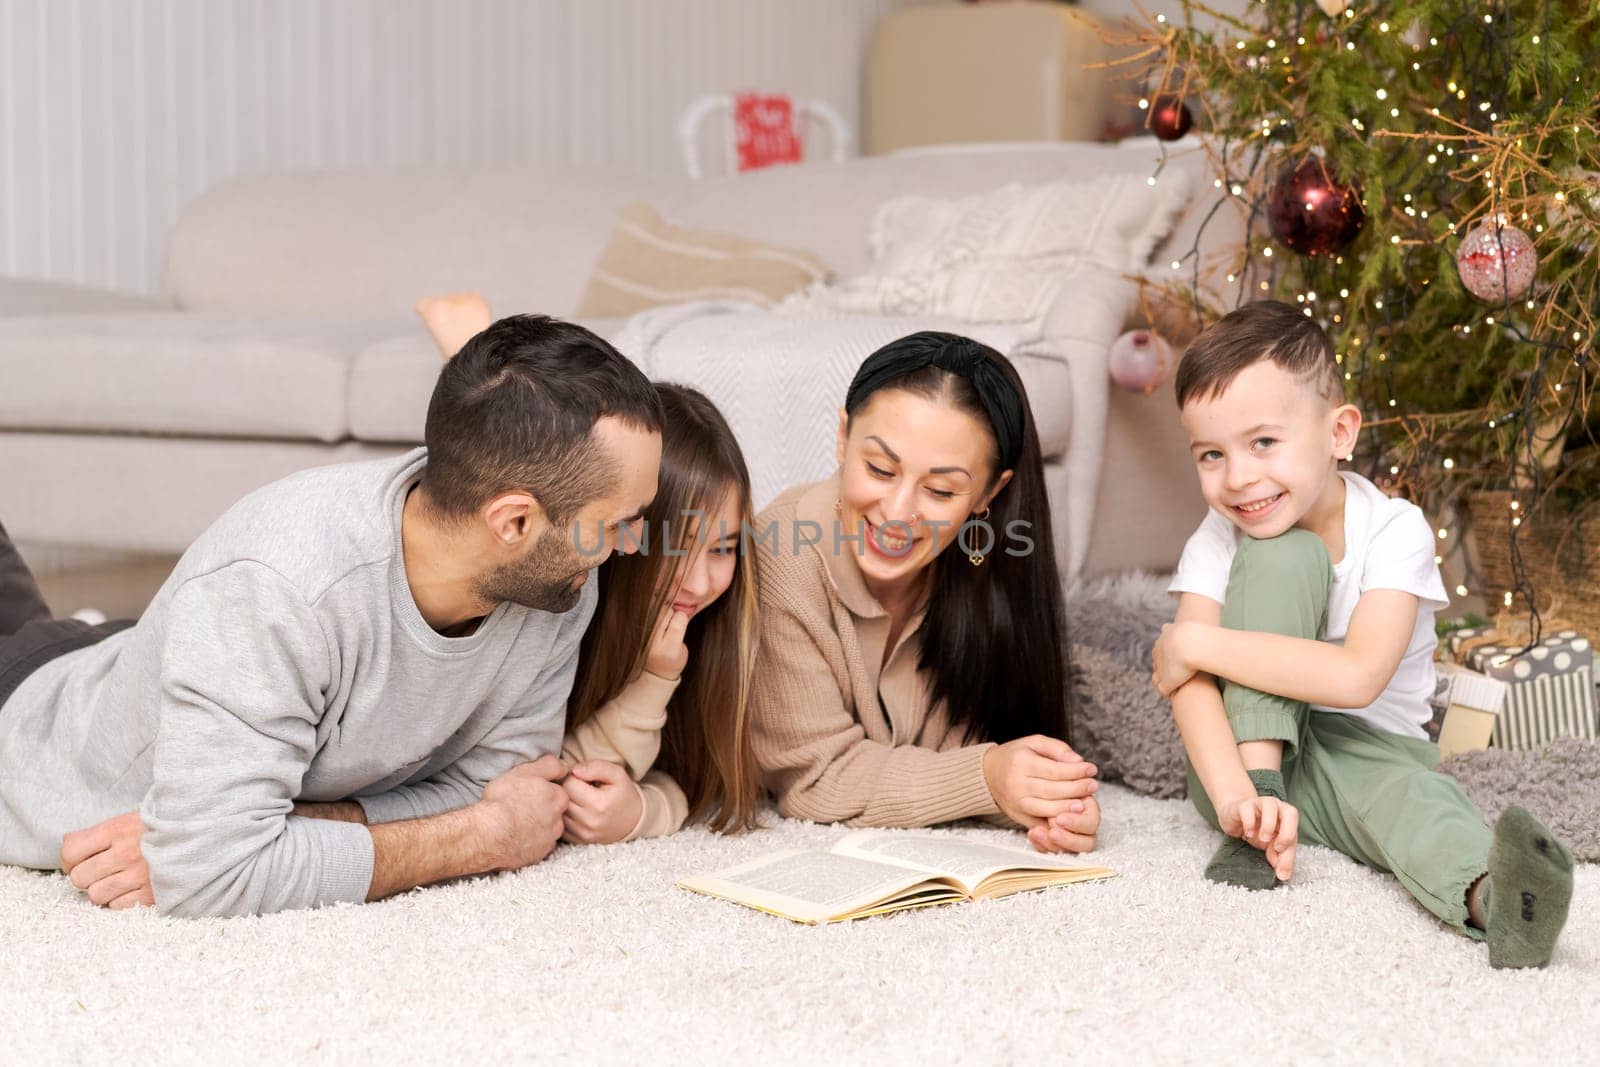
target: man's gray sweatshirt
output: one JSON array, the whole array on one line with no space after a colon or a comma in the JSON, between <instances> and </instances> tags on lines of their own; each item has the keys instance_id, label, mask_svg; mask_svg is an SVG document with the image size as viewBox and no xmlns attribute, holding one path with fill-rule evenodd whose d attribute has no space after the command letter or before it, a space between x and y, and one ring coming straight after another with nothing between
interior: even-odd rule
<instances>
[{"instance_id":1,"label":"man's gray sweatshirt","mask_svg":"<svg viewBox=\"0 0 1600 1067\"><path fill-rule=\"evenodd\" d=\"M424 621L411 595L403 563L400 514L427 460L421 448L399 459L336 465L302 472L248 495L194 542L136 626L41 666L0 707L0 863L56 869L62 835L137 807L147 828L142 844L158 909L178 915L242 915L366 899L374 857L369 831L362 825L290 816L293 802L358 799L372 823L433 815L476 802L487 782L518 763L559 751L581 637L595 606L595 582L587 582L577 608L561 616L501 603L468 638L444 638Z\"/></svg>"}]
</instances>

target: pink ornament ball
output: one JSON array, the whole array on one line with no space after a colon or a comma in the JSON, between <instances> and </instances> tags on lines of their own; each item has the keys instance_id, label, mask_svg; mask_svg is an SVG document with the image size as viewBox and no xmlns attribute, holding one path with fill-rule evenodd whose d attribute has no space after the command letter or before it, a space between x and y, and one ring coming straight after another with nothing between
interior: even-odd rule
<instances>
[{"instance_id":1,"label":"pink ornament ball","mask_svg":"<svg viewBox=\"0 0 1600 1067\"><path fill-rule=\"evenodd\" d=\"M1111 346L1108 362L1110 376L1113 382L1127 391L1149 396L1163 382L1175 364L1174 354L1169 343L1159 335L1147 330L1133 330L1120 335Z\"/></svg>"},{"instance_id":2,"label":"pink ornament ball","mask_svg":"<svg viewBox=\"0 0 1600 1067\"><path fill-rule=\"evenodd\" d=\"M1470 232L1458 249L1456 259L1463 286L1476 298L1491 304L1499 304L1521 299L1531 288L1537 272L1538 258L1533 242L1524 231L1514 226L1486 220Z\"/></svg>"}]
</instances>

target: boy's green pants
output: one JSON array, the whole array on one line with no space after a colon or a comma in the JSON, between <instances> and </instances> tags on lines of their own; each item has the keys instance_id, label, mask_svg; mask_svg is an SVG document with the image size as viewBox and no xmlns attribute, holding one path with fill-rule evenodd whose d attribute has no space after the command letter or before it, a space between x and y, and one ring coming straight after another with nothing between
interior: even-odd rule
<instances>
[{"instance_id":1,"label":"boy's green pants","mask_svg":"<svg viewBox=\"0 0 1600 1067\"><path fill-rule=\"evenodd\" d=\"M1236 741L1283 740L1283 771L1288 801L1300 811L1300 840L1331 847L1372 868L1393 873L1425 909L1471 936L1482 937L1481 931L1467 925L1466 891L1486 871L1491 832L1455 780L1436 771L1439 750L1432 743L1375 729L1348 715L1309 709L1308 704L1223 681L1224 704ZM1321 638L1333 572L1323 540L1306 530L1291 530L1276 538L1241 542L1232 564L1221 623L1227 628L1311 639ZM1202 816L1217 827L1216 811L1190 767L1189 794Z\"/></svg>"}]
</instances>

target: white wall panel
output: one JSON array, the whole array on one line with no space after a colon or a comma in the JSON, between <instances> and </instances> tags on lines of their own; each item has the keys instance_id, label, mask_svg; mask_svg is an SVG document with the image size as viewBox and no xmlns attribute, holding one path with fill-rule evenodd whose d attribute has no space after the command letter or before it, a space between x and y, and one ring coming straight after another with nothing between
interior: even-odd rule
<instances>
[{"instance_id":1,"label":"white wall panel","mask_svg":"<svg viewBox=\"0 0 1600 1067\"><path fill-rule=\"evenodd\" d=\"M586 164L648 174L679 171L676 118L700 93L762 88L827 99L859 128L862 58L872 25L889 10L935 0L0 0L0 269L9 274L149 292L158 291L165 234L187 201L223 179L272 171L371 166L454 166L530 160Z\"/></svg>"}]
</instances>

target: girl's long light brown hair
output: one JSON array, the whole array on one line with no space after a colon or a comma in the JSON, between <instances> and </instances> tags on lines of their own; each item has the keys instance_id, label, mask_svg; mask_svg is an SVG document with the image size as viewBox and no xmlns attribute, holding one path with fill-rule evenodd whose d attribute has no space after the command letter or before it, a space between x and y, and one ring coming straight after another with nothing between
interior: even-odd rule
<instances>
[{"instance_id":1,"label":"girl's long light brown hair","mask_svg":"<svg viewBox=\"0 0 1600 1067\"><path fill-rule=\"evenodd\" d=\"M657 619L675 595L678 569L701 544L713 544L729 531L703 528L732 492L742 527L754 523L750 479L741 451L723 416L702 393L682 385L658 384L663 418L663 444L657 495L644 514L644 541L640 551L611 559L599 570L600 594L595 616L583 637L567 729L577 728L642 672ZM656 767L671 776L686 792L691 820L704 817L720 832L754 827L759 787L748 735L749 692L759 633L754 565L742 552L743 538L739 535L734 577L728 591L692 618L685 637L689 663L669 705ZM692 520L691 512L703 513L702 524Z\"/></svg>"}]
</instances>

